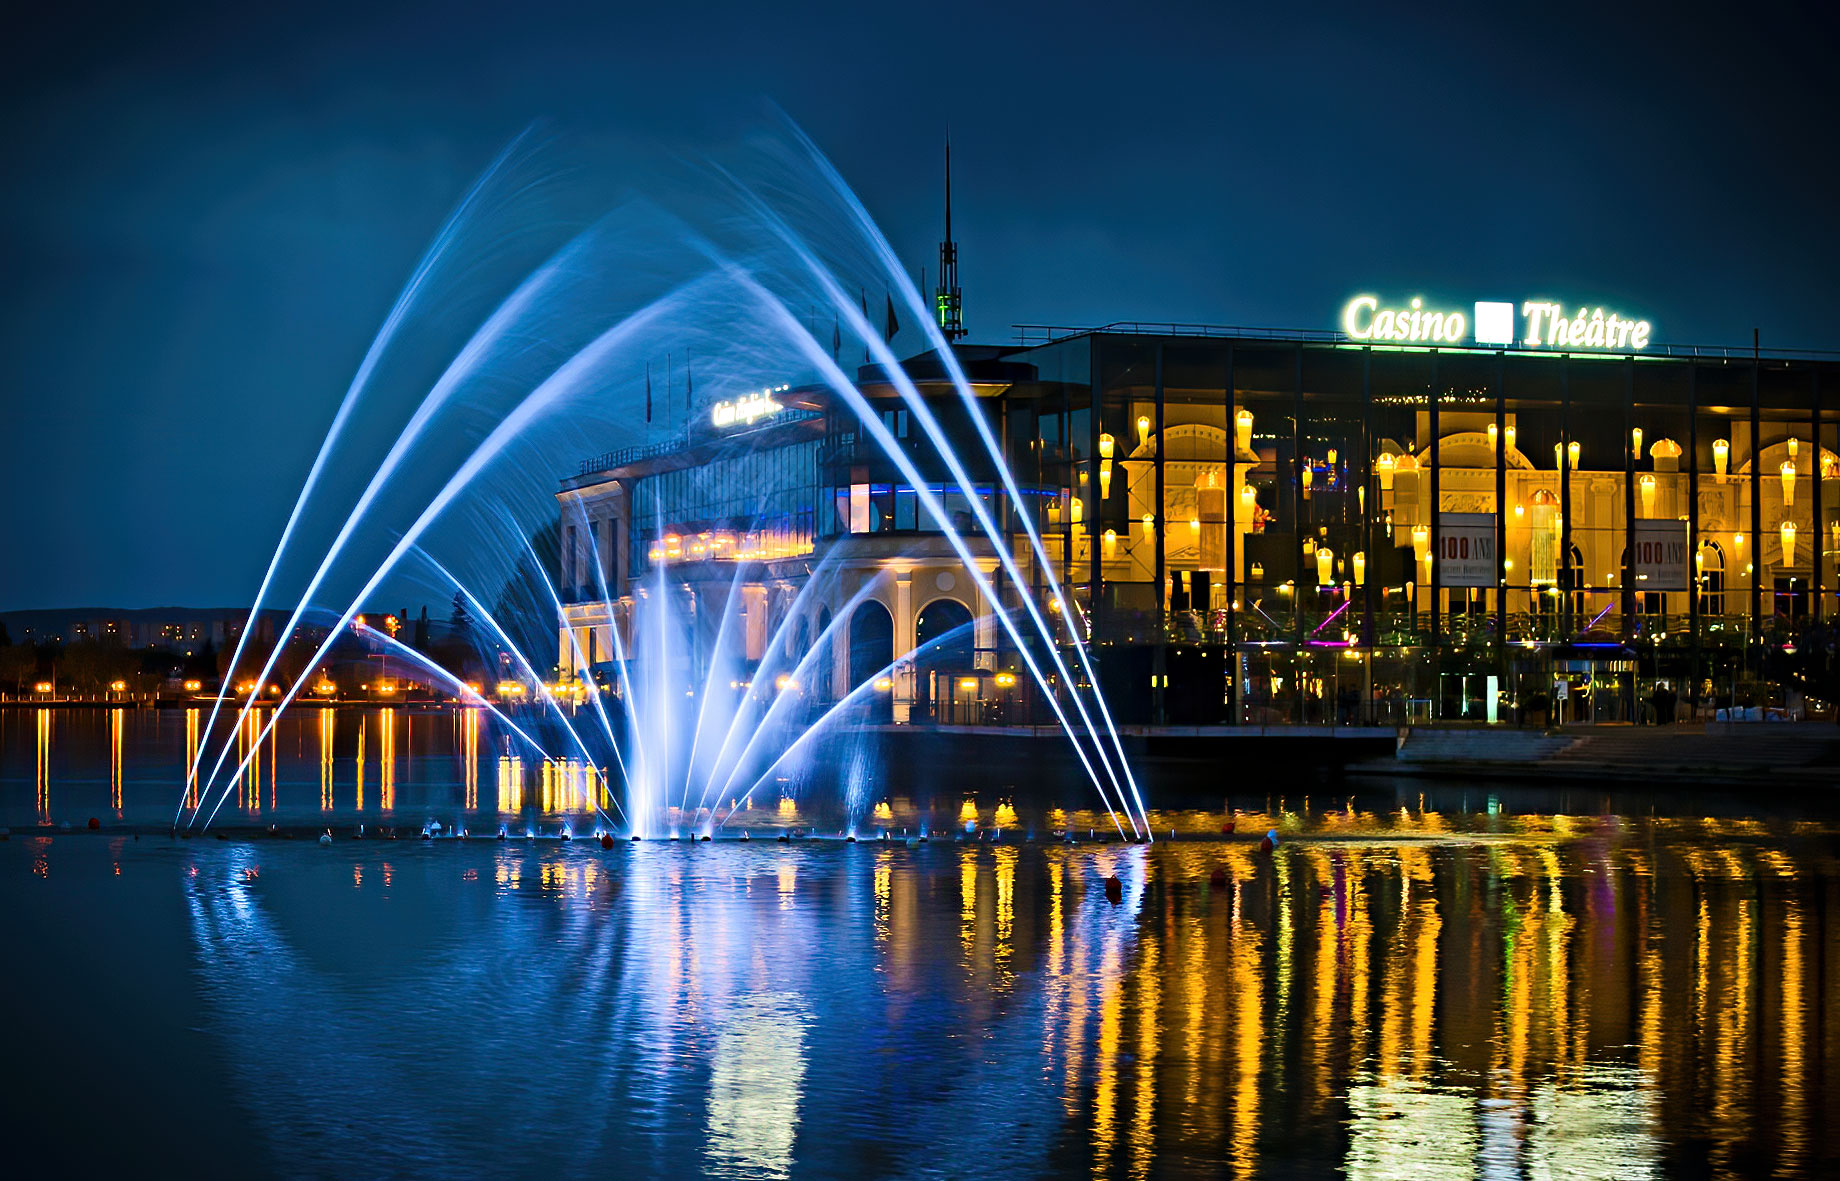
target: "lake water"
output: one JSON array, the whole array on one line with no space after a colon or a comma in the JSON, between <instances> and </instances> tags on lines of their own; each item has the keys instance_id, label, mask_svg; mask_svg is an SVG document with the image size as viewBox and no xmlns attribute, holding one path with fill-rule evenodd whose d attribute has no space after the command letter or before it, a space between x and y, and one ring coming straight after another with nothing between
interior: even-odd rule
<instances>
[{"instance_id":1,"label":"lake water","mask_svg":"<svg viewBox=\"0 0 1840 1181\"><path fill-rule=\"evenodd\" d=\"M1103 825L1077 787L989 788L971 774L886 798L860 830L931 831L927 844L767 839L775 825L829 833L848 823L832 804L756 800L716 842L415 839L423 822L553 833L565 818L541 812L541 772L520 774L518 801L500 801L499 751L463 717L398 711L291 715L224 812L233 840L168 838L192 725L183 714L5 711L0 722L0 923L10 1083L0 1122L13 1175L112 1169L197 1175L1236 1176L1472 1177L1823 1176L1840 1167L1840 821L1825 800L1780 801L1762 784L1670 797L1585 785L1572 792L1372 780L1242 785L1220 768L1220 804L1151 811L1177 841L1055 843L1048 830Z\"/></svg>"}]
</instances>

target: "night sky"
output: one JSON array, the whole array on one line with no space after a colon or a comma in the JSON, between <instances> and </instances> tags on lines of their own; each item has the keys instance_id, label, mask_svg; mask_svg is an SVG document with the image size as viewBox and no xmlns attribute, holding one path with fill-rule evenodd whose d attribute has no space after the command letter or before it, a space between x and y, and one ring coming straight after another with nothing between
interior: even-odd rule
<instances>
[{"instance_id":1,"label":"night sky","mask_svg":"<svg viewBox=\"0 0 1840 1181\"><path fill-rule=\"evenodd\" d=\"M0 191L0 262L6 281L0 448L0 608L248 603L328 422L383 316L449 210L495 153L535 120L596 195L646 183L613 161L704 157L784 111L829 155L913 269L937 263L941 140L950 122L966 318L974 342L1008 342L1014 322L1085 325L1125 319L1327 328L1354 291L1502 299L1536 291L1647 315L1661 341L1794 347L1840 348L1831 59L1838 38L1831 6L1745 6L1704 20L1679 7L1541 2L1468 18L1371 3L1337 14L1312 6L1057 4L998 18L973 5L608 4L470 15L463 5L46 5L13 18L0 52L6 182ZM552 209L558 223L594 215L563 200Z\"/></svg>"}]
</instances>

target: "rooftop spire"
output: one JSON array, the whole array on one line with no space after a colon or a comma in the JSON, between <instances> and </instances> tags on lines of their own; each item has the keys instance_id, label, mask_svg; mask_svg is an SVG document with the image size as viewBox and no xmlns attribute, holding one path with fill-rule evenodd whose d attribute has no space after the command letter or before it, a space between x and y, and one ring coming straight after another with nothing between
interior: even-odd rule
<instances>
[{"instance_id":1,"label":"rooftop spire","mask_svg":"<svg viewBox=\"0 0 1840 1181\"><path fill-rule=\"evenodd\" d=\"M936 291L936 309L939 325L948 343L954 342L966 335L962 320L961 293L958 284L956 257L957 250L952 231L951 201L950 144L948 131L945 147L945 236L940 246L939 286Z\"/></svg>"}]
</instances>

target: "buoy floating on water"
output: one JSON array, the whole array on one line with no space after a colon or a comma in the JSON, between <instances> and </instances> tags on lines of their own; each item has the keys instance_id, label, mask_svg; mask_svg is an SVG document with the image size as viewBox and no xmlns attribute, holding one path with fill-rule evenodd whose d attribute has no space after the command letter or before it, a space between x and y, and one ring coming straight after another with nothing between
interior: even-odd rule
<instances>
[{"instance_id":1,"label":"buoy floating on water","mask_svg":"<svg viewBox=\"0 0 1840 1181\"><path fill-rule=\"evenodd\" d=\"M322 845L330 845L332 842L332 837L328 829L318 837L318 843Z\"/></svg>"},{"instance_id":2,"label":"buoy floating on water","mask_svg":"<svg viewBox=\"0 0 1840 1181\"><path fill-rule=\"evenodd\" d=\"M611 835L603 833L600 841L601 847L605 850L609 850L613 848L614 842Z\"/></svg>"},{"instance_id":3,"label":"buoy floating on water","mask_svg":"<svg viewBox=\"0 0 1840 1181\"><path fill-rule=\"evenodd\" d=\"M1270 852L1278 845L1279 841L1275 828L1268 831L1261 839L1259 848L1261 852Z\"/></svg>"},{"instance_id":4,"label":"buoy floating on water","mask_svg":"<svg viewBox=\"0 0 1840 1181\"><path fill-rule=\"evenodd\" d=\"M91 830L99 830L101 826L99 818L95 817L89 817L87 826Z\"/></svg>"},{"instance_id":5,"label":"buoy floating on water","mask_svg":"<svg viewBox=\"0 0 1840 1181\"><path fill-rule=\"evenodd\" d=\"M1211 875L1209 880L1211 888L1218 889L1222 889L1226 888L1228 880L1224 869L1217 867Z\"/></svg>"},{"instance_id":6,"label":"buoy floating on water","mask_svg":"<svg viewBox=\"0 0 1840 1181\"><path fill-rule=\"evenodd\" d=\"M1106 878L1105 883L1105 896L1114 905L1120 904L1122 900L1122 882L1115 874Z\"/></svg>"}]
</instances>

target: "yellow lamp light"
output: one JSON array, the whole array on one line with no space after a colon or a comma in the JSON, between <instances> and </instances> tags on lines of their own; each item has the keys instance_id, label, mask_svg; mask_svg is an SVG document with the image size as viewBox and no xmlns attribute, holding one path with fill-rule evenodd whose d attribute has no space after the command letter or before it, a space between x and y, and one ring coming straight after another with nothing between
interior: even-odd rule
<instances>
[{"instance_id":1,"label":"yellow lamp light","mask_svg":"<svg viewBox=\"0 0 1840 1181\"><path fill-rule=\"evenodd\" d=\"M1643 439L1643 430L1639 427L1634 427L1631 432L1632 436L1632 453L1638 460L1641 456Z\"/></svg>"},{"instance_id":2,"label":"yellow lamp light","mask_svg":"<svg viewBox=\"0 0 1840 1181\"><path fill-rule=\"evenodd\" d=\"M1794 460L1798 457L1799 447L1799 440L1791 435L1786 441L1786 446L1787 454L1790 460Z\"/></svg>"},{"instance_id":3,"label":"yellow lamp light","mask_svg":"<svg viewBox=\"0 0 1840 1181\"><path fill-rule=\"evenodd\" d=\"M1249 576L1254 581L1262 580L1264 576L1264 569L1261 562L1256 561L1251 564Z\"/></svg>"},{"instance_id":4,"label":"yellow lamp light","mask_svg":"<svg viewBox=\"0 0 1840 1181\"><path fill-rule=\"evenodd\" d=\"M1243 407L1237 411L1235 418L1235 438L1237 451L1241 453L1250 452L1252 431L1254 419L1252 413L1247 409Z\"/></svg>"},{"instance_id":5,"label":"yellow lamp light","mask_svg":"<svg viewBox=\"0 0 1840 1181\"><path fill-rule=\"evenodd\" d=\"M1564 523L1562 514L1554 512L1551 522L1551 530L1553 538L1558 541L1563 535L1563 529Z\"/></svg>"},{"instance_id":6,"label":"yellow lamp light","mask_svg":"<svg viewBox=\"0 0 1840 1181\"><path fill-rule=\"evenodd\" d=\"M1645 473L1640 476L1638 483L1643 513L1648 516L1653 514L1656 491L1656 482L1653 474Z\"/></svg>"},{"instance_id":7,"label":"yellow lamp light","mask_svg":"<svg viewBox=\"0 0 1840 1181\"><path fill-rule=\"evenodd\" d=\"M1786 566L1794 564L1797 531L1795 523L1791 520L1786 519L1779 525L1779 533L1782 550L1782 564Z\"/></svg>"},{"instance_id":8,"label":"yellow lamp light","mask_svg":"<svg viewBox=\"0 0 1840 1181\"><path fill-rule=\"evenodd\" d=\"M1515 449L1516 441L1516 427L1513 425L1508 425L1505 429L1505 436L1507 447L1511 450Z\"/></svg>"},{"instance_id":9,"label":"yellow lamp light","mask_svg":"<svg viewBox=\"0 0 1840 1181\"><path fill-rule=\"evenodd\" d=\"M1115 444L1114 437L1109 433L1101 433L1098 442L1099 457L1108 460L1113 457Z\"/></svg>"},{"instance_id":10,"label":"yellow lamp light","mask_svg":"<svg viewBox=\"0 0 1840 1181\"><path fill-rule=\"evenodd\" d=\"M1334 447L1327 450L1327 463L1332 467L1338 462L1338 451Z\"/></svg>"},{"instance_id":11,"label":"yellow lamp light","mask_svg":"<svg viewBox=\"0 0 1840 1181\"><path fill-rule=\"evenodd\" d=\"M1140 415L1136 420L1136 426L1141 445L1147 444L1151 425L1150 417Z\"/></svg>"},{"instance_id":12,"label":"yellow lamp light","mask_svg":"<svg viewBox=\"0 0 1840 1181\"><path fill-rule=\"evenodd\" d=\"M1105 549L1105 553L1108 558L1112 557L1115 553L1117 540L1117 534L1115 529L1108 528L1103 535L1103 542Z\"/></svg>"},{"instance_id":13,"label":"yellow lamp light","mask_svg":"<svg viewBox=\"0 0 1840 1181\"><path fill-rule=\"evenodd\" d=\"M1146 511L1141 518L1141 522L1143 530L1147 538L1154 533L1154 514Z\"/></svg>"},{"instance_id":14,"label":"yellow lamp light","mask_svg":"<svg viewBox=\"0 0 1840 1181\"><path fill-rule=\"evenodd\" d=\"M1076 496L1071 498L1071 521L1076 524L1083 522L1083 500Z\"/></svg>"},{"instance_id":15,"label":"yellow lamp light","mask_svg":"<svg viewBox=\"0 0 1840 1181\"><path fill-rule=\"evenodd\" d=\"M1726 475L1729 457L1730 445L1728 440L1718 439L1713 442L1712 447L1716 474L1722 478Z\"/></svg>"},{"instance_id":16,"label":"yellow lamp light","mask_svg":"<svg viewBox=\"0 0 1840 1181\"><path fill-rule=\"evenodd\" d=\"M1363 551L1358 551L1353 554L1352 562L1355 582L1364 584L1366 559Z\"/></svg>"},{"instance_id":17,"label":"yellow lamp light","mask_svg":"<svg viewBox=\"0 0 1840 1181\"><path fill-rule=\"evenodd\" d=\"M1577 441L1571 441L1567 447L1570 466L1571 470L1578 471L1581 452L1581 444Z\"/></svg>"},{"instance_id":18,"label":"yellow lamp light","mask_svg":"<svg viewBox=\"0 0 1840 1181\"><path fill-rule=\"evenodd\" d=\"M1422 523L1413 525L1411 532L1411 539L1415 554L1422 558L1428 552L1429 538L1428 527Z\"/></svg>"},{"instance_id":19,"label":"yellow lamp light","mask_svg":"<svg viewBox=\"0 0 1840 1181\"><path fill-rule=\"evenodd\" d=\"M1334 570L1334 554L1328 547L1317 548L1315 556L1319 584L1327 584L1332 581Z\"/></svg>"},{"instance_id":20,"label":"yellow lamp light","mask_svg":"<svg viewBox=\"0 0 1840 1181\"><path fill-rule=\"evenodd\" d=\"M1491 452L1495 451L1498 445L1498 426L1494 423L1489 423L1486 428L1488 442Z\"/></svg>"},{"instance_id":21,"label":"yellow lamp light","mask_svg":"<svg viewBox=\"0 0 1840 1181\"><path fill-rule=\"evenodd\" d=\"M1301 470L1301 483L1302 493L1305 499L1310 499L1313 476L1312 469L1307 459Z\"/></svg>"},{"instance_id":22,"label":"yellow lamp light","mask_svg":"<svg viewBox=\"0 0 1840 1181\"><path fill-rule=\"evenodd\" d=\"M1744 547L1745 535L1743 532L1737 532L1733 534L1733 541L1734 549L1740 550Z\"/></svg>"},{"instance_id":23,"label":"yellow lamp light","mask_svg":"<svg viewBox=\"0 0 1840 1181\"><path fill-rule=\"evenodd\" d=\"M1395 459L1391 453L1383 453L1375 460L1375 467L1379 480L1380 487L1383 492L1392 490L1395 467Z\"/></svg>"},{"instance_id":24,"label":"yellow lamp light","mask_svg":"<svg viewBox=\"0 0 1840 1181\"><path fill-rule=\"evenodd\" d=\"M1792 460L1781 464L1779 471L1784 507L1792 506L1794 502L1796 478L1796 466Z\"/></svg>"},{"instance_id":25,"label":"yellow lamp light","mask_svg":"<svg viewBox=\"0 0 1840 1181\"><path fill-rule=\"evenodd\" d=\"M1256 504L1256 491L1252 485L1243 483L1239 494L1241 506L1249 517Z\"/></svg>"}]
</instances>

